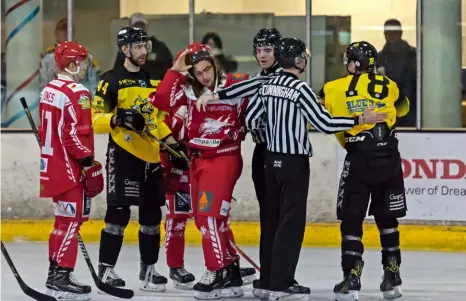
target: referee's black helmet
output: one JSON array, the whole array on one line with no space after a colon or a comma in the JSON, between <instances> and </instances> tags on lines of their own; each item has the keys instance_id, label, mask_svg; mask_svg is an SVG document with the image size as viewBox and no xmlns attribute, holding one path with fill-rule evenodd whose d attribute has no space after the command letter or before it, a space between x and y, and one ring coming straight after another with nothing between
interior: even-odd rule
<instances>
[{"instance_id":1,"label":"referee's black helmet","mask_svg":"<svg viewBox=\"0 0 466 301\"><path fill-rule=\"evenodd\" d=\"M377 51L375 47L371 44L365 41L358 42L354 42L349 45L346 50L345 57L345 65L352 61L355 63L356 71L359 72L366 72L370 73L374 71L375 66L377 58Z\"/></svg>"},{"instance_id":2,"label":"referee's black helmet","mask_svg":"<svg viewBox=\"0 0 466 301\"><path fill-rule=\"evenodd\" d=\"M283 38L275 45L275 58L278 63L281 67L285 69L290 68L296 68L303 72L305 67L307 64L307 60L310 56L310 51L306 48L306 44L301 40L297 38ZM296 66L304 59L306 63L302 69Z\"/></svg>"},{"instance_id":3,"label":"referee's black helmet","mask_svg":"<svg viewBox=\"0 0 466 301\"><path fill-rule=\"evenodd\" d=\"M268 29L264 28L262 28L256 35L253 39L253 51L254 57L256 54L256 48L259 47L272 46L272 47L276 45L277 43L281 38L282 37L280 32L275 28Z\"/></svg>"}]
</instances>

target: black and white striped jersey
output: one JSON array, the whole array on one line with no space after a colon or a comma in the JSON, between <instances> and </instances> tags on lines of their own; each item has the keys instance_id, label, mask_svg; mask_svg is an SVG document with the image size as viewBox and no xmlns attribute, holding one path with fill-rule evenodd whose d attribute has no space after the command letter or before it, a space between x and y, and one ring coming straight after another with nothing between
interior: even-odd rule
<instances>
[{"instance_id":1,"label":"black and white striped jersey","mask_svg":"<svg viewBox=\"0 0 466 301\"><path fill-rule=\"evenodd\" d=\"M277 63L273 63L275 64L271 67L262 71L254 77L244 81L239 82L224 89L218 91L219 100L220 99L241 98L245 97L249 97L249 103L256 101L257 97L257 93L259 88L263 83L267 81L272 77L277 75L282 70ZM259 127L251 131L252 140L256 143L266 143L265 132L265 123Z\"/></svg>"},{"instance_id":2,"label":"black and white striped jersey","mask_svg":"<svg viewBox=\"0 0 466 301\"><path fill-rule=\"evenodd\" d=\"M357 118L333 118L325 108L319 104L316 96L308 84L298 79L296 75L286 72L280 72L278 75L263 83L259 89L256 100L249 103L246 112L246 123L249 129L253 129L260 128L265 122L266 128L267 149L272 152L297 155L305 155L312 156L312 146L308 137L308 124L310 123L314 128L323 133L330 134L350 129L358 123Z\"/></svg>"}]
</instances>

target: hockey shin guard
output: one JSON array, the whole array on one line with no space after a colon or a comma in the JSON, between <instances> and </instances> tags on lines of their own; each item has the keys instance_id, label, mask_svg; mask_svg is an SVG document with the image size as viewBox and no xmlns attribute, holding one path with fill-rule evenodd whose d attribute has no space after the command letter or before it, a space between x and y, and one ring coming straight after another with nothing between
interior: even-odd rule
<instances>
[{"instance_id":1,"label":"hockey shin guard","mask_svg":"<svg viewBox=\"0 0 466 301\"><path fill-rule=\"evenodd\" d=\"M202 245L206 268L210 271L216 271L231 264L236 258L231 256L228 250L230 244L226 234L223 232L225 225L225 220L212 217L202 216L197 216L195 219L196 226L201 231L202 237Z\"/></svg>"},{"instance_id":2,"label":"hockey shin guard","mask_svg":"<svg viewBox=\"0 0 466 301\"><path fill-rule=\"evenodd\" d=\"M162 215L160 207L140 207L139 212L139 217L140 229L138 234L139 242L139 247L141 259L141 262L147 265L152 265L157 263L159 254L160 246L160 226Z\"/></svg>"},{"instance_id":3,"label":"hockey shin guard","mask_svg":"<svg viewBox=\"0 0 466 301\"><path fill-rule=\"evenodd\" d=\"M74 269L76 263L78 248L77 236L81 225L82 224L78 222L74 222L63 220L62 221L58 220L55 224L55 227L51 235L50 241L51 241L54 249L53 253L55 254L54 258L57 263L59 267L68 268Z\"/></svg>"},{"instance_id":4,"label":"hockey shin guard","mask_svg":"<svg viewBox=\"0 0 466 301\"><path fill-rule=\"evenodd\" d=\"M166 252L167 264L169 268L177 268L184 267L185 236L186 218L167 218L165 224L165 244Z\"/></svg>"},{"instance_id":5,"label":"hockey shin guard","mask_svg":"<svg viewBox=\"0 0 466 301\"><path fill-rule=\"evenodd\" d=\"M399 245L400 245L400 234L398 228L398 222L396 218L378 217L374 217L380 234L380 239L382 250L382 266L389 266L389 257L395 257L399 266L401 263L401 253Z\"/></svg>"},{"instance_id":6,"label":"hockey shin guard","mask_svg":"<svg viewBox=\"0 0 466 301\"><path fill-rule=\"evenodd\" d=\"M228 242L228 251L231 256L234 257L238 255L234 245L235 241L233 233L230 227L230 221L229 218L226 222L226 224L224 232L223 232Z\"/></svg>"},{"instance_id":7,"label":"hockey shin guard","mask_svg":"<svg viewBox=\"0 0 466 301\"><path fill-rule=\"evenodd\" d=\"M340 226L341 236L342 237L341 246L342 269L345 276L349 274L354 267L357 260L361 260L364 252L364 247L362 241L363 230L362 225L363 222L359 220L355 220L353 221L342 221Z\"/></svg>"}]
</instances>

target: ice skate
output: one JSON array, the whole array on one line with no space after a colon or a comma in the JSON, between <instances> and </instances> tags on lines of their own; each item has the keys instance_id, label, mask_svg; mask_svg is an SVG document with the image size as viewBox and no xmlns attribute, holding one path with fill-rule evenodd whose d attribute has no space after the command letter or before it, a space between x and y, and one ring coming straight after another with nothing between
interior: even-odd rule
<instances>
[{"instance_id":1,"label":"ice skate","mask_svg":"<svg viewBox=\"0 0 466 301\"><path fill-rule=\"evenodd\" d=\"M350 271L349 275L345 276L342 282L338 283L334 288L335 298L336 301L359 301L359 292L361 289L361 283L360 278L362 274L363 265L365 264L360 260L355 263L355 267Z\"/></svg>"},{"instance_id":2,"label":"ice skate","mask_svg":"<svg viewBox=\"0 0 466 301\"><path fill-rule=\"evenodd\" d=\"M295 280L293 286L290 287L284 291L270 291L270 294L268 298L269 301L288 300L306 300L304 301L310 300L310 294L311 292L310 288L299 285Z\"/></svg>"},{"instance_id":3,"label":"ice skate","mask_svg":"<svg viewBox=\"0 0 466 301\"><path fill-rule=\"evenodd\" d=\"M155 265L147 265L141 262L141 268L139 276L139 280L141 281L140 290L144 291L155 292L165 292L167 282L168 282L167 278L161 275L155 271Z\"/></svg>"},{"instance_id":4,"label":"ice skate","mask_svg":"<svg viewBox=\"0 0 466 301\"><path fill-rule=\"evenodd\" d=\"M252 282L253 287L253 291L252 292L255 297L260 299L261 300L268 300L270 293L268 290L260 288L260 281L261 280L257 279Z\"/></svg>"},{"instance_id":5,"label":"ice skate","mask_svg":"<svg viewBox=\"0 0 466 301\"><path fill-rule=\"evenodd\" d=\"M99 263L98 270L98 275L102 282L106 283L115 287L124 287L126 284L124 280L116 273L113 266L110 266L105 264Z\"/></svg>"},{"instance_id":6,"label":"ice skate","mask_svg":"<svg viewBox=\"0 0 466 301\"><path fill-rule=\"evenodd\" d=\"M201 278L199 282L195 284L193 288L195 292L194 294L194 298L200 300L207 300L220 299L222 296L221 291L225 286L226 280L227 282L228 272L227 268L223 268L217 271L206 271Z\"/></svg>"},{"instance_id":7,"label":"ice skate","mask_svg":"<svg viewBox=\"0 0 466 301\"><path fill-rule=\"evenodd\" d=\"M58 267L54 275L53 280L49 284L50 288L47 288L46 294L52 296L58 300L67 300L82 301L86 301L91 299L91 287L78 282L72 273L73 269L68 268L64 268Z\"/></svg>"},{"instance_id":8,"label":"ice skate","mask_svg":"<svg viewBox=\"0 0 466 301\"><path fill-rule=\"evenodd\" d=\"M47 289L51 289L53 286L53 281L55 277L57 270L58 267L56 262L55 261L51 261L50 264L48 271L47 279L45 285L45 286Z\"/></svg>"},{"instance_id":9,"label":"ice skate","mask_svg":"<svg viewBox=\"0 0 466 301\"><path fill-rule=\"evenodd\" d=\"M256 275L255 277L256 271L254 268L240 268L240 274L243 281L243 286L246 286L252 284L253 281L256 280Z\"/></svg>"},{"instance_id":10,"label":"ice skate","mask_svg":"<svg viewBox=\"0 0 466 301\"><path fill-rule=\"evenodd\" d=\"M384 298L389 300L394 299L400 298L402 295L401 284L402 286L402 281L400 277L399 266L395 257L391 257L387 260L389 261L389 265L384 268L384 273L382 282L380 286L380 289L382 293Z\"/></svg>"},{"instance_id":11,"label":"ice skate","mask_svg":"<svg viewBox=\"0 0 466 301\"><path fill-rule=\"evenodd\" d=\"M174 288L184 290L189 290L193 289L195 278L195 276L191 273L187 271L184 267L180 267L182 268L170 268L169 278L173 281L173 284Z\"/></svg>"},{"instance_id":12,"label":"ice skate","mask_svg":"<svg viewBox=\"0 0 466 301\"><path fill-rule=\"evenodd\" d=\"M241 274L239 263L239 258L236 260L226 268L228 272L227 279L225 286L221 291L222 298L239 298L245 295L241 287L244 283Z\"/></svg>"}]
</instances>

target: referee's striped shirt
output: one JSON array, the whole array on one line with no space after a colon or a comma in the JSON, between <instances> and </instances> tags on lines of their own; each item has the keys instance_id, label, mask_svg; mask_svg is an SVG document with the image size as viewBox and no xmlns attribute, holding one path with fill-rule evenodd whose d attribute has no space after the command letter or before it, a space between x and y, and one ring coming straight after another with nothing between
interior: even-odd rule
<instances>
[{"instance_id":1,"label":"referee's striped shirt","mask_svg":"<svg viewBox=\"0 0 466 301\"><path fill-rule=\"evenodd\" d=\"M255 101L250 102L246 110L246 123L249 129L259 128L264 121L266 125L266 133L267 147L268 151L287 154L305 155L312 156L312 146L308 137L308 123L311 123L314 128L323 133L330 134L350 129L357 124L357 117L353 118L339 117L341 118L333 118L325 108L319 104L316 96L308 84L300 80L294 74L282 71L279 75L262 84L257 94L259 98Z\"/></svg>"},{"instance_id":2,"label":"referee's striped shirt","mask_svg":"<svg viewBox=\"0 0 466 301\"><path fill-rule=\"evenodd\" d=\"M282 69L277 63L273 63L275 64L269 68L262 71L254 77L247 80L236 83L224 89L218 91L219 99L225 99L240 98L249 97L249 102L255 102L257 98L257 93L259 88L263 83L267 81L272 77L277 76ZM251 135L254 143L265 143L266 141L265 127L267 126L263 123L255 129L251 130Z\"/></svg>"}]
</instances>

